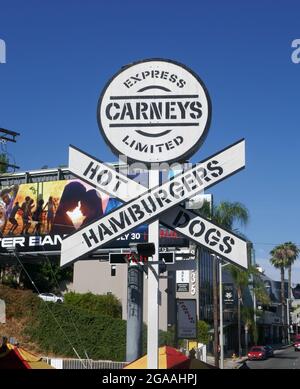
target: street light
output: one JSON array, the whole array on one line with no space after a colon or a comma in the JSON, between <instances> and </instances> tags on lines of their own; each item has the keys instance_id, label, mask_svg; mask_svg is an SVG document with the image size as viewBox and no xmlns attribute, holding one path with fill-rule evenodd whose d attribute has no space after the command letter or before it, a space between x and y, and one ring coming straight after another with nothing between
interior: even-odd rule
<instances>
[{"instance_id":1,"label":"street light","mask_svg":"<svg viewBox=\"0 0 300 389\"><path fill-rule=\"evenodd\" d=\"M289 305L290 299L288 298L286 299L287 305L287 332L288 340L288 344L290 344L290 322L289 309Z\"/></svg>"},{"instance_id":2,"label":"street light","mask_svg":"<svg viewBox=\"0 0 300 389\"><path fill-rule=\"evenodd\" d=\"M220 368L224 370L224 345L223 326L223 298L222 279L222 268L230 264L226 263L222 265L222 262L220 258L219 260L219 299L220 319L220 337L219 341L220 347Z\"/></svg>"}]
</instances>

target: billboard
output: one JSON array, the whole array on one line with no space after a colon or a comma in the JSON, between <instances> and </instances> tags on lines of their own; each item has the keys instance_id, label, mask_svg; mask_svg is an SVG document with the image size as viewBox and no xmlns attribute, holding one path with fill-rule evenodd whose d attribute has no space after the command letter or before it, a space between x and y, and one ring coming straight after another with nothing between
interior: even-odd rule
<instances>
[{"instance_id":1,"label":"billboard","mask_svg":"<svg viewBox=\"0 0 300 389\"><path fill-rule=\"evenodd\" d=\"M102 192L98 191L88 184L78 179L47 181L15 185L1 189L0 194L0 253L4 253L15 248L20 252L59 252L61 243L63 237L75 231L79 228L105 215L122 204L122 202ZM138 227L133 231L122 236L105 247L108 248L124 248L129 247L129 243L136 242L146 242L148 238L148 228L146 224ZM161 227L160 232L160 245L165 246L188 247L188 240L179 235L174 231ZM140 176L137 180L141 180Z\"/></svg>"}]
</instances>

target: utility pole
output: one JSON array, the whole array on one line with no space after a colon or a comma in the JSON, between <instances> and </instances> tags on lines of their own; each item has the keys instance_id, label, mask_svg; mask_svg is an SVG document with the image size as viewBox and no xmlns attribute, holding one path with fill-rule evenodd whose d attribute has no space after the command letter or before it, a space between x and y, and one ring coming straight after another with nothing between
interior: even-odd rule
<instances>
[{"instance_id":1,"label":"utility pole","mask_svg":"<svg viewBox=\"0 0 300 389\"><path fill-rule=\"evenodd\" d=\"M222 264L222 262L220 258L219 261L219 305L220 325L220 337L219 341L220 347L220 368L224 370L224 340L223 321L223 295L222 274L222 268L230 264L228 263Z\"/></svg>"},{"instance_id":2,"label":"utility pole","mask_svg":"<svg viewBox=\"0 0 300 389\"><path fill-rule=\"evenodd\" d=\"M287 303L287 330L288 344L290 344L290 319L289 306L290 300L288 297L286 301Z\"/></svg>"},{"instance_id":3,"label":"utility pole","mask_svg":"<svg viewBox=\"0 0 300 389\"><path fill-rule=\"evenodd\" d=\"M219 368L219 352L218 354L219 346L219 341L218 320L218 298L217 277L217 265L218 261L216 255L212 255L213 259L213 311L214 333L214 348L213 346L214 352L215 366Z\"/></svg>"},{"instance_id":4,"label":"utility pole","mask_svg":"<svg viewBox=\"0 0 300 389\"><path fill-rule=\"evenodd\" d=\"M224 370L224 344L223 325L223 297L222 278L222 262L223 261L219 260L219 300L220 320L220 368Z\"/></svg>"}]
</instances>

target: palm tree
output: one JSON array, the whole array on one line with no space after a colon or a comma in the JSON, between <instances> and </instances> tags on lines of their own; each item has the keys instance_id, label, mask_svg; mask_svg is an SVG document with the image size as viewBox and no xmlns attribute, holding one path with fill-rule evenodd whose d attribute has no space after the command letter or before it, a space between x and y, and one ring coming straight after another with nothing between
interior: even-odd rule
<instances>
[{"instance_id":1,"label":"palm tree","mask_svg":"<svg viewBox=\"0 0 300 389\"><path fill-rule=\"evenodd\" d=\"M289 274L289 297L291 297L291 268L293 263L299 254L299 250L296 245L291 242L287 242L283 244L278 245L271 250L270 254L271 256L270 261L272 265L276 268L280 269L281 279L281 316L283 329L285 324L285 299L284 276L284 272L285 268L288 268ZM284 333L282 339L283 343L285 338Z\"/></svg>"},{"instance_id":2,"label":"palm tree","mask_svg":"<svg viewBox=\"0 0 300 389\"><path fill-rule=\"evenodd\" d=\"M211 207L208 202L205 202L202 208L198 212L205 217L207 217L220 226L233 231L238 232L234 228L234 224L238 223L242 225L246 225L248 221L249 217L249 213L246 207L242 204L238 202L230 202L224 201L215 206ZM218 355L218 345L219 341L218 334L218 307L217 300L218 290L217 285L216 278L214 275L213 280L213 284L214 318L214 329L215 337L214 346L215 364L217 367L219 362ZM217 274L217 268L218 262L214 255L213 260L213 275ZM239 332L240 334L240 327Z\"/></svg>"},{"instance_id":3,"label":"palm tree","mask_svg":"<svg viewBox=\"0 0 300 389\"><path fill-rule=\"evenodd\" d=\"M242 296L243 290L249 283L249 273L248 271L239 269L237 266L231 265L228 268L229 271L236 287L238 300L238 308L237 312L238 320L238 354L240 358L242 353L241 346L241 312Z\"/></svg>"},{"instance_id":4,"label":"palm tree","mask_svg":"<svg viewBox=\"0 0 300 389\"><path fill-rule=\"evenodd\" d=\"M284 245L286 252L287 259L288 279L288 298L291 299L292 297L292 287L291 289L292 280L291 282L292 266L293 264L297 258L299 254L299 248L294 243L290 242L285 242Z\"/></svg>"},{"instance_id":5,"label":"palm tree","mask_svg":"<svg viewBox=\"0 0 300 389\"><path fill-rule=\"evenodd\" d=\"M242 298L244 289L249 286L251 278L253 281L253 287L254 293L257 299L261 304L266 305L270 304L270 299L263 283L259 276L260 274L256 267L251 265L249 267L247 270L243 270L234 265L230 265L228 268L237 290L238 300L238 336L239 352L239 356L241 356L241 319L243 320L245 328L245 335L250 327L252 328L253 335L256 344L257 341L256 324L254 320L254 314L256 314L256 308L255 310L251 307L242 307L243 302ZM245 344L247 349L248 340L246 335L246 342Z\"/></svg>"}]
</instances>

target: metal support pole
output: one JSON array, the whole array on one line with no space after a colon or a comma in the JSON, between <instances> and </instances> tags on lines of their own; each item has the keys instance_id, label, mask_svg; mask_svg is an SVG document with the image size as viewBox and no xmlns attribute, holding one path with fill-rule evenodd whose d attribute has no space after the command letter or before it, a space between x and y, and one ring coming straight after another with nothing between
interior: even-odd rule
<instances>
[{"instance_id":1,"label":"metal support pole","mask_svg":"<svg viewBox=\"0 0 300 389\"><path fill-rule=\"evenodd\" d=\"M158 369L158 339L159 317L159 307L158 303L159 287L159 267L158 263L159 259L159 222L158 220L151 223L148 228L149 242L155 243L155 253L149 261L148 276L148 295L147 318L148 322L147 345L147 369ZM149 189L159 185L159 169L149 169ZM151 265L151 261L155 262L156 264Z\"/></svg>"},{"instance_id":2,"label":"metal support pole","mask_svg":"<svg viewBox=\"0 0 300 389\"><path fill-rule=\"evenodd\" d=\"M289 308L289 301L290 301L288 297L287 300L287 330L288 344L290 344L290 323Z\"/></svg>"},{"instance_id":3,"label":"metal support pole","mask_svg":"<svg viewBox=\"0 0 300 389\"><path fill-rule=\"evenodd\" d=\"M219 261L219 302L220 316L220 341L219 339L220 347L220 368L224 370L224 344L223 325L223 297L222 278L222 263L220 259Z\"/></svg>"},{"instance_id":4,"label":"metal support pole","mask_svg":"<svg viewBox=\"0 0 300 389\"><path fill-rule=\"evenodd\" d=\"M218 268L217 266L218 264L216 255L212 254L213 262L213 312L214 334L214 345L213 350L214 348L214 353L215 367L219 367L219 342L218 321L218 295L217 274Z\"/></svg>"},{"instance_id":5,"label":"metal support pole","mask_svg":"<svg viewBox=\"0 0 300 389\"><path fill-rule=\"evenodd\" d=\"M130 264L128 266L128 276L127 299L127 319L126 342L126 361L131 362L141 357L142 355L142 339L143 317L143 271L138 265Z\"/></svg>"}]
</instances>

